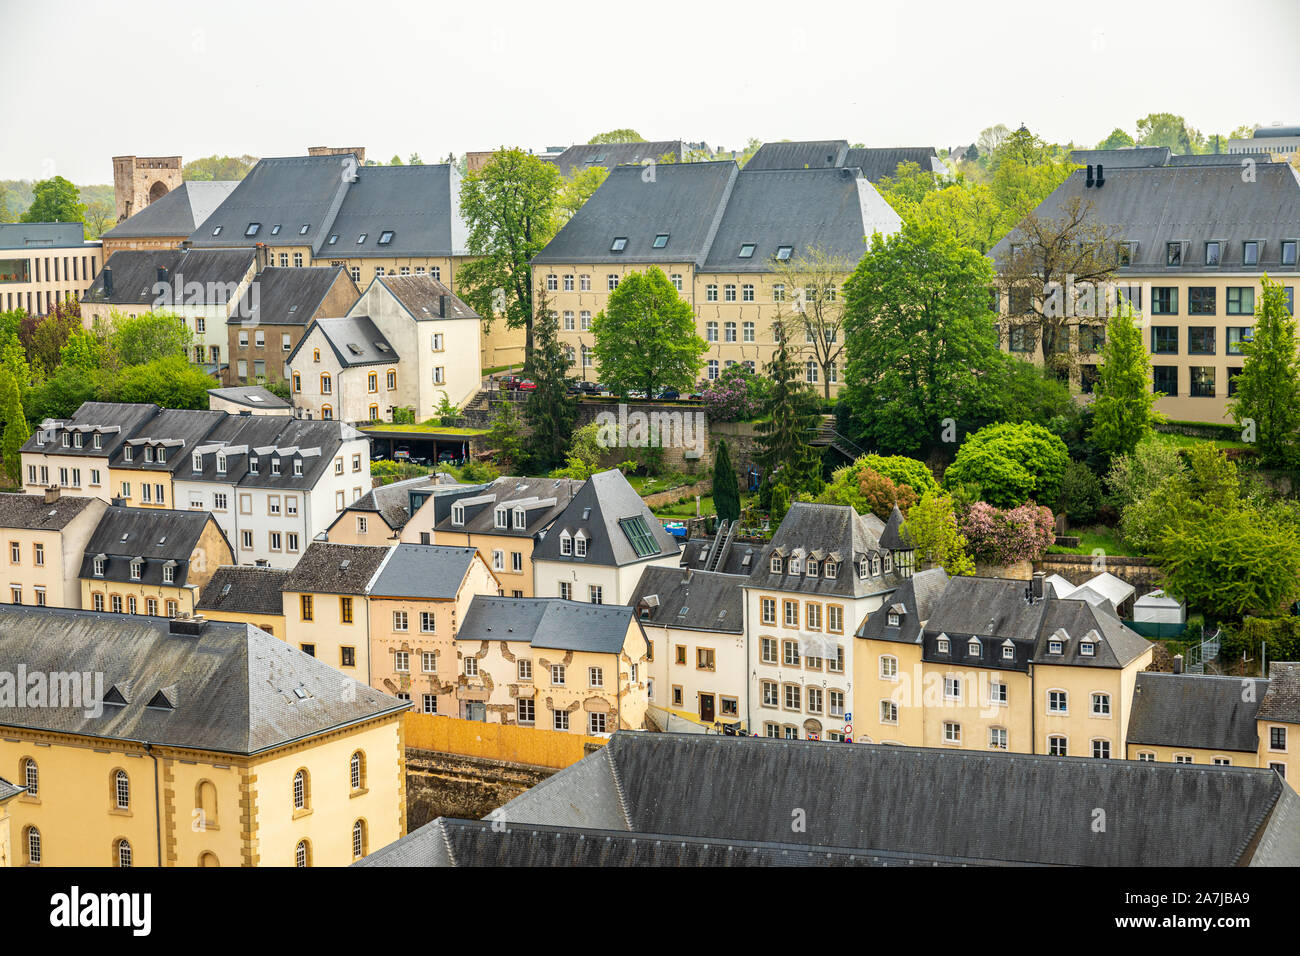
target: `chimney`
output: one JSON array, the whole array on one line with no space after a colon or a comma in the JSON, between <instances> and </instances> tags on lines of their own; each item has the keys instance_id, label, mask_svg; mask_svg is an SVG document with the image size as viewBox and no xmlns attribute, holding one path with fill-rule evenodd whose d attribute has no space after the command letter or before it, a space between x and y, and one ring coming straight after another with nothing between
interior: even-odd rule
<instances>
[{"instance_id":1,"label":"chimney","mask_svg":"<svg viewBox=\"0 0 1300 956\"><path fill-rule=\"evenodd\" d=\"M188 618L174 618L169 620L169 634L177 636L186 636L197 637L202 635L206 627L206 620L201 614Z\"/></svg>"},{"instance_id":2,"label":"chimney","mask_svg":"<svg viewBox=\"0 0 1300 956\"><path fill-rule=\"evenodd\" d=\"M1103 166L1099 163L1096 167L1096 172L1095 187L1099 189L1104 185Z\"/></svg>"},{"instance_id":3,"label":"chimney","mask_svg":"<svg viewBox=\"0 0 1300 956\"><path fill-rule=\"evenodd\" d=\"M103 284L103 292L106 297L111 297L113 294L113 275L112 268L108 266L104 266L102 270Z\"/></svg>"},{"instance_id":4,"label":"chimney","mask_svg":"<svg viewBox=\"0 0 1300 956\"><path fill-rule=\"evenodd\" d=\"M1044 595L1045 573L1040 571L1033 574L1031 585L1031 595L1034 600L1042 599Z\"/></svg>"},{"instance_id":5,"label":"chimney","mask_svg":"<svg viewBox=\"0 0 1300 956\"><path fill-rule=\"evenodd\" d=\"M125 499L121 497L113 497L110 502L111 506L116 507L126 507L127 503Z\"/></svg>"},{"instance_id":6,"label":"chimney","mask_svg":"<svg viewBox=\"0 0 1300 956\"><path fill-rule=\"evenodd\" d=\"M1088 164L1086 168L1086 175L1085 188L1092 188L1094 185L1094 174L1092 165Z\"/></svg>"},{"instance_id":7,"label":"chimney","mask_svg":"<svg viewBox=\"0 0 1300 956\"><path fill-rule=\"evenodd\" d=\"M447 318L448 298L447 294L440 294L439 299L439 316L443 318Z\"/></svg>"},{"instance_id":8,"label":"chimney","mask_svg":"<svg viewBox=\"0 0 1300 956\"><path fill-rule=\"evenodd\" d=\"M168 269L165 267L157 267L157 281L161 283L166 283L168 280Z\"/></svg>"},{"instance_id":9,"label":"chimney","mask_svg":"<svg viewBox=\"0 0 1300 956\"><path fill-rule=\"evenodd\" d=\"M52 485L44 490L44 500L45 504L52 504L59 500L61 492L59 485Z\"/></svg>"},{"instance_id":10,"label":"chimney","mask_svg":"<svg viewBox=\"0 0 1300 956\"><path fill-rule=\"evenodd\" d=\"M1184 657L1180 654L1176 654L1173 659L1173 673L1178 674L1182 674L1183 672Z\"/></svg>"}]
</instances>

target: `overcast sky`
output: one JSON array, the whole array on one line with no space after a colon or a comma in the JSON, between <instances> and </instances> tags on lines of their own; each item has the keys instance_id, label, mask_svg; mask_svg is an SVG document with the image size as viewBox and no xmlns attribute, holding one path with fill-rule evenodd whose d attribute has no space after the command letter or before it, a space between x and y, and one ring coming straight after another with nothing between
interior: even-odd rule
<instances>
[{"instance_id":1,"label":"overcast sky","mask_svg":"<svg viewBox=\"0 0 1300 956\"><path fill-rule=\"evenodd\" d=\"M1300 0L1019 0L903 2L792 0L610 2L483 0L455 4L362 0L176 2L172 0L0 0L0 118L0 179L63 175L80 184L110 183L113 155L300 155L311 145L357 145L380 162L417 151L425 161L506 144L534 149L585 141L599 131L630 126L649 139L686 139L735 148L752 136L761 140L833 138L875 146L947 146L971 142L986 125L1022 123L1049 140L1093 145L1118 124L1131 132L1137 118L1153 111L1175 111L1204 133L1226 132L1244 123L1300 122Z\"/></svg>"}]
</instances>

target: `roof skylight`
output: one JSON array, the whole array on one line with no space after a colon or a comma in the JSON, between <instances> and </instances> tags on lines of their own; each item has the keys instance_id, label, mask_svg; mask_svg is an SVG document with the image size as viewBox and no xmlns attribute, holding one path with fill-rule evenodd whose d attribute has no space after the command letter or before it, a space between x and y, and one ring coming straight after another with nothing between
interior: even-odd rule
<instances>
[{"instance_id":1,"label":"roof skylight","mask_svg":"<svg viewBox=\"0 0 1300 956\"><path fill-rule=\"evenodd\" d=\"M628 241L626 237L615 237L611 246L611 252L623 252L625 249Z\"/></svg>"},{"instance_id":2,"label":"roof skylight","mask_svg":"<svg viewBox=\"0 0 1300 956\"><path fill-rule=\"evenodd\" d=\"M755 250L755 243L743 243L740 250L739 255L740 258L748 258L752 257Z\"/></svg>"}]
</instances>

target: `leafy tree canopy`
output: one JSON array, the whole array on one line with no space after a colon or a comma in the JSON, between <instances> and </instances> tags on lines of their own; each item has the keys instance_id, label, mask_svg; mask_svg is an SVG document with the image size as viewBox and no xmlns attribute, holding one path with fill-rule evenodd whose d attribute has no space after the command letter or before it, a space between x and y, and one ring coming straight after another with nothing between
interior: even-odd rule
<instances>
[{"instance_id":1,"label":"leafy tree canopy","mask_svg":"<svg viewBox=\"0 0 1300 956\"><path fill-rule=\"evenodd\" d=\"M945 474L945 487L960 485L979 489L981 499L1001 507L1014 507L1030 500L1055 501L1069 458L1064 442L1045 428L1034 424L1007 422L986 427L969 436L959 449L956 458Z\"/></svg>"}]
</instances>

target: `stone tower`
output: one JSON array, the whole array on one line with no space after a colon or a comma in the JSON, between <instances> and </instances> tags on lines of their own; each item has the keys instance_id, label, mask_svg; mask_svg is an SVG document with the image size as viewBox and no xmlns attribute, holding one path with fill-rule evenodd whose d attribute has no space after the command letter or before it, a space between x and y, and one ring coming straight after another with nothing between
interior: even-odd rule
<instances>
[{"instance_id":1,"label":"stone tower","mask_svg":"<svg viewBox=\"0 0 1300 956\"><path fill-rule=\"evenodd\" d=\"M182 184L182 160L181 156L157 157L118 156L113 158L115 198L118 223L122 221Z\"/></svg>"}]
</instances>

